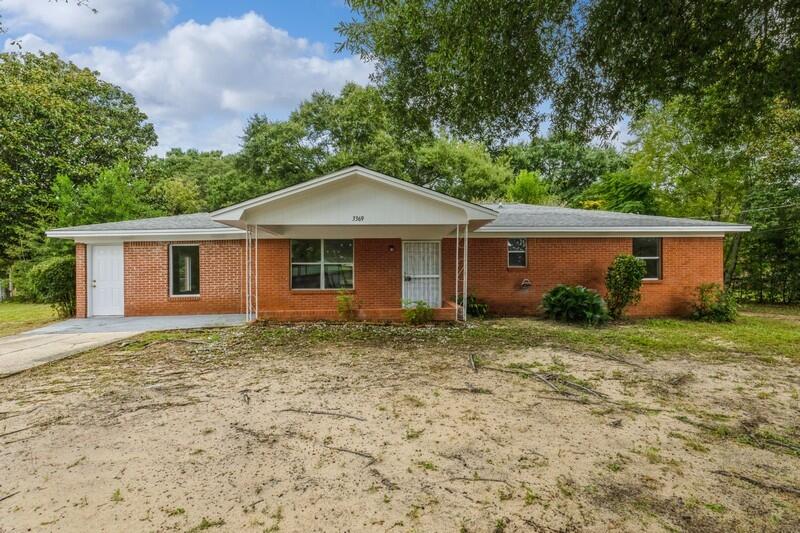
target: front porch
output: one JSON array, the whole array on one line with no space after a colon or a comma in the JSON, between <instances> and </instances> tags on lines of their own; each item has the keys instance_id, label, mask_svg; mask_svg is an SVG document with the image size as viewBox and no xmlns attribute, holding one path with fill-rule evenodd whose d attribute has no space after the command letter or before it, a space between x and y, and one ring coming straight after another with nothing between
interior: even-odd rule
<instances>
[{"instance_id":1,"label":"front porch","mask_svg":"<svg viewBox=\"0 0 800 533\"><path fill-rule=\"evenodd\" d=\"M352 317L364 320L389 321L403 320L403 308L422 302L433 309L435 320L467 320L466 308L458 305L459 297L467 292L469 233L495 219L495 211L359 167L353 167L212 213L213 220L245 231L244 283L246 296L245 309L248 317L281 320L335 320L344 318L337 309L337 298L349 298L354 306ZM442 261L443 239L455 241L454 256Z\"/></svg>"}]
</instances>

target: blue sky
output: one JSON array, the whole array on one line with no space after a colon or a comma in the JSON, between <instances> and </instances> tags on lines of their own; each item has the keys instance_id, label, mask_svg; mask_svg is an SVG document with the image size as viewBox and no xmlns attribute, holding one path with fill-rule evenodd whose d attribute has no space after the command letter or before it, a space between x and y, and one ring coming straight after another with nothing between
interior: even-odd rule
<instances>
[{"instance_id":1,"label":"blue sky","mask_svg":"<svg viewBox=\"0 0 800 533\"><path fill-rule=\"evenodd\" d=\"M347 80L366 84L372 67L347 54L333 53L339 37L334 28L341 21L353 17L344 0L259 1L89 0L96 14L85 8L42 0L0 0L0 13L8 30L1 43L5 50L16 50L10 41L19 40L23 50L54 51L77 64L97 70L102 78L129 90L155 126L159 137L158 154L174 147L236 151L244 123L252 113L262 113L280 120L315 90L338 91Z\"/></svg>"}]
</instances>

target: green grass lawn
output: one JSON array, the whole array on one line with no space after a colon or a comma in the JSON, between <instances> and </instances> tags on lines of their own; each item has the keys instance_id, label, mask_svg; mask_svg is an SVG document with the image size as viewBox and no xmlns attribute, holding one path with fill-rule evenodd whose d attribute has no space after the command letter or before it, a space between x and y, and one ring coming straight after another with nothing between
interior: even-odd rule
<instances>
[{"instance_id":1,"label":"green grass lawn","mask_svg":"<svg viewBox=\"0 0 800 533\"><path fill-rule=\"evenodd\" d=\"M0 303L0 337L18 333L44 325L57 319L57 315L49 304L10 303L9 302Z\"/></svg>"},{"instance_id":2,"label":"green grass lawn","mask_svg":"<svg viewBox=\"0 0 800 533\"><path fill-rule=\"evenodd\" d=\"M361 324L308 324L279 328L271 327L266 323L251 330L253 342L266 345L312 345L320 343L346 343L353 342L400 347L419 345L428 349L459 350L479 356L482 350L519 349L547 345L575 351L584 351L614 355L636 354L651 359L682 357L695 357L720 361L748 357L769 363L773 358L784 357L800 363L800 324L791 316L783 317L772 314L764 316L740 316L735 323L711 323L680 319L640 319L619 322L600 327L588 327L563 324L535 318L472 320L467 327L448 325L418 328Z\"/></svg>"}]
</instances>

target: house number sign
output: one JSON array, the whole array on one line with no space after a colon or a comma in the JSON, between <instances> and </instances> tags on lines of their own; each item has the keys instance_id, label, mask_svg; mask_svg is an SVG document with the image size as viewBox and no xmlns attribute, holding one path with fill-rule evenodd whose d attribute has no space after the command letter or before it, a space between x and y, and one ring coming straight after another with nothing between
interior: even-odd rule
<instances>
[{"instance_id":1,"label":"house number sign","mask_svg":"<svg viewBox=\"0 0 800 533\"><path fill-rule=\"evenodd\" d=\"M352 221L355 222L363 222L365 218L364 215L355 215L352 217Z\"/></svg>"}]
</instances>

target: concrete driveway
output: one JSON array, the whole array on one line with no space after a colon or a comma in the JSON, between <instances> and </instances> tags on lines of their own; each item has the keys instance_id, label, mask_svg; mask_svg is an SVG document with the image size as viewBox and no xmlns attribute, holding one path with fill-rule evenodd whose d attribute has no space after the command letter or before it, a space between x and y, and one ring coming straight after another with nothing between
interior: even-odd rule
<instances>
[{"instance_id":1,"label":"concrete driveway","mask_svg":"<svg viewBox=\"0 0 800 533\"><path fill-rule=\"evenodd\" d=\"M84 319L71 319L59 322L20 334L0 338L0 376L8 375L80 352L142 333L152 331L201 328L240 325L245 323L245 316L237 314L168 316L150 317L96 317Z\"/></svg>"}]
</instances>

